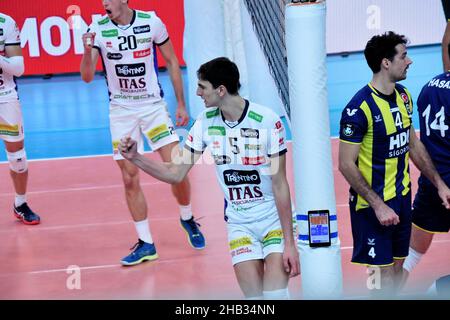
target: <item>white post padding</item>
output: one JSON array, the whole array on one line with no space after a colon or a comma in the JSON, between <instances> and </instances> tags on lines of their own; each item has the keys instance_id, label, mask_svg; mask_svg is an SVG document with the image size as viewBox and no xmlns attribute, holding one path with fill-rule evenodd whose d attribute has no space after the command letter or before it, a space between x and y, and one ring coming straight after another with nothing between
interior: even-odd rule
<instances>
[{"instance_id":1,"label":"white post padding","mask_svg":"<svg viewBox=\"0 0 450 320\"><path fill-rule=\"evenodd\" d=\"M291 123L293 138L293 156L295 184L295 193L299 234L299 247L301 262L301 269L303 297L309 299L334 299L342 296L342 272L339 240L337 230L336 204L334 186L327 91L326 51L326 2L303 4L290 4L286 6L286 38L290 99ZM330 217L331 247L309 248L309 235L307 215L310 210L329 210Z\"/></svg>"}]
</instances>

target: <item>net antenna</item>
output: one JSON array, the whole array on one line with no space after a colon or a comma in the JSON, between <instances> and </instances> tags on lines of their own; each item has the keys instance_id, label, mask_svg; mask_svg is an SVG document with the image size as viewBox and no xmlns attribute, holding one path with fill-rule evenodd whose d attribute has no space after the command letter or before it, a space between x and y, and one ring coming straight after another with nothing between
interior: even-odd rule
<instances>
[{"instance_id":1,"label":"net antenna","mask_svg":"<svg viewBox=\"0 0 450 320\"><path fill-rule=\"evenodd\" d=\"M271 74L274 80L287 115L290 119L289 88L288 74L287 67L287 59L285 37L285 6L292 0L273 0L269 1L253 0L243 0L250 15L255 32L262 50L267 60Z\"/></svg>"}]
</instances>

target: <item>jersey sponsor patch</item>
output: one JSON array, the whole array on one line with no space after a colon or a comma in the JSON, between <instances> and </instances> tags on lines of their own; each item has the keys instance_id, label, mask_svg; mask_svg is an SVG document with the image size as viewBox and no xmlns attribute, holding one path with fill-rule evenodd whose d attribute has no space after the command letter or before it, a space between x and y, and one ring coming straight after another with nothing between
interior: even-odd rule
<instances>
[{"instance_id":1,"label":"jersey sponsor patch","mask_svg":"<svg viewBox=\"0 0 450 320\"><path fill-rule=\"evenodd\" d=\"M150 55L152 51L151 49L145 49L147 50L142 50L133 52L133 57L136 58L140 58L145 57Z\"/></svg>"},{"instance_id":2,"label":"jersey sponsor patch","mask_svg":"<svg viewBox=\"0 0 450 320\"><path fill-rule=\"evenodd\" d=\"M263 156L259 156L257 157L242 157L242 161L243 165L260 165L265 163L266 161L265 157Z\"/></svg>"},{"instance_id":3,"label":"jersey sponsor patch","mask_svg":"<svg viewBox=\"0 0 450 320\"><path fill-rule=\"evenodd\" d=\"M343 135L349 137L353 136L354 132L354 126L351 124L348 124L344 125L344 126L342 130Z\"/></svg>"},{"instance_id":4,"label":"jersey sponsor patch","mask_svg":"<svg viewBox=\"0 0 450 320\"><path fill-rule=\"evenodd\" d=\"M120 53L114 53L108 52L107 55L107 59L112 60L119 60L123 58L123 55Z\"/></svg>"},{"instance_id":5,"label":"jersey sponsor patch","mask_svg":"<svg viewBox=\"0 0 450 320\"><path fill-rule=\"evenodd\" d=\"M108 23L110 21L108 17L107 17L103 19L98 21L99 26L100 25L104 25Z\"/></svg>"},{"instance_id":6,"label":"jersey sponsor patch","mask_svg":"<svg viewBox=\"0 0 450 320\"><path fill-rule=\"evenodd\" d=\"M145 63L140 63L136 64L119 64L115 66L116 71L116 75L120 77L136 77L143 76L146 74Z\"/></svg>"},{"instance_id":7,"label":"jersey sponsor patch","mask_svg":"<svg viewBox=\"0 0 450 320\"><path fill-rule=\"evenodd\" d=\"M227 186L232 186L250 184L259 184L261 183L261 179L258 171L256 170L247 171L241 170L225 170L223 173L224 181Z\"/></svg>"},{"instance_id":8,"label":"jersey sponsor patch","mask_svg":"<svg viewBox=\"0 0 450 320\"><path fill-rule=\"evenodd\" d=\"M138 26L133 28L133 30L134 34L138 34L149 33L151 30L150 25L144 25L142 26Z\"/></svg>"},{"instance_id":9,"label":"jersey sponsor patch","mask_svg":"<svg viewBox=\"0 0 450 320\"><path fill-rule=\"evenodd\" d=\"M113 29L109 30L103 30L102 32L102 36L105 37L118 37L118 30L116 29Z\"/></svg>"},{"instance_id":10,"label":"jersey sponsor patch","mask_svg":"<svg viewBox=\"0 0 450 320\"><path fill-rule=\"evenodd\" d=\"M244 146L245 150L253 150L258 151L262 150L262 145L258 144L245 144Z\"/></svg>"},{"instance_id":11,"label":"jersey sponsor patch","mask_svg":"<svg viewBox=\"0 0 450 320\"><path fill-rule=\"evenodd\" d=\"M224 127L218 126L212 126L208 127L208 135L211 136L225 136L226 132Z\"/></svg>"},{"instance_id":12,"label":"jersey sponsor patch","mask_svg":"<svg viewBox=\"0 0 450 320\"><path fill-rule=\"evenodd\" d=\"M206 112L206 116L208 119L218 116L220 112L219 109L217 109L212 111Z\"/></svg>"},{"instance_id":13,"label":"jersey sponsor patch","mask_svg":"<svg viewBox=\"0 0 450 320\"><path fill-rule=\"evenodd\" d=\"M246 128L242 128L240 129L241 137L248 138L254 138L259 139L259 131L258 129Z\"/></svg>"},{"instance_id":14,"label":"jersey sponsor patch","mask_svg":"<svg viewBox=\"0 0 450 320\"><path fill-rule=\"evenodd\" d=\"M150 18L152 17L148 14L142 12L138 12L137 15L139 18Z\"/></svg>"},{"instance_id":15,"label":"jersey sponsor patch","mask_svg":"<svg viewBox=\"0 0 450 320\"><path fill-rule=\"evenodd\" d=\"M230 164L231 162L232 161L230 157L225 155L214 155L214 160L216 165L221 165Z\"/></svg>"},{"instance_id":16,"label":"jersey sponsor patch","mask_svg":"<svg viewBox=\"0 0 450 320\"><path fill-rule=\"evenodd\" d=\"M249 117L250 118L258 122L262 122L263 118L263 116L253 111L250 111L248 115Z\"/></svg>"}]
</instances>

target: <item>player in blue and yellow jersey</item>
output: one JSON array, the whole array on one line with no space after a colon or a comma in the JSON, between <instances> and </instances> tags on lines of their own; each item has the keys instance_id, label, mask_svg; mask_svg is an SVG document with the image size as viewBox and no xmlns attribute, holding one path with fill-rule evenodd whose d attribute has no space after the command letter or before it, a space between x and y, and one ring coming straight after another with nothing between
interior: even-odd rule
<instances>
[{"instance_id":1,"label":"player in blue and yellow jersey","mask_svg":"<svg viewBox=\"0 0 450 320\"><path fill-rule=\"evenodd\" d=\"M367 44L364 52L367 62L373 73L372 81L356 93L343 111L341 119L339 159L339 169L350 184L350 208L353 240L354 244L352 262L370 267L373 272L380 271L381 287L375 294L389 295L394 293L400 284L402 273L402 265L408 253L411 230L411 200L409 166L410 157L421 171L439 189L442 200L450 207L450 191L438 174L424 146L416 136L412 124L412 98L406 88L396 82L406 79L407 70L412 62L406 51L407 40L404 36L389 32L382 35L374 36Z\"/></svg>"},{"instance_id":2,"label":"player in blue and yellow jersey","mask_svg":"<svg viewBox=\"0 0 450 320\"><path fill-rule=\"evenodd\" d=\"M420 125L420 138L431 157L440 175L447 185L450 185L450 71L436 76L427 83L423 88L419 96L417 103ZM444 207L437 189L433 185L425 176L421 175L418 182L419 188L414 200L413 207L413 225L409 253L408 257L405 261L404 268L409 274L429 248L435 233L447 233L450 229L450 210Z\"/></svg>"}]
</instances>

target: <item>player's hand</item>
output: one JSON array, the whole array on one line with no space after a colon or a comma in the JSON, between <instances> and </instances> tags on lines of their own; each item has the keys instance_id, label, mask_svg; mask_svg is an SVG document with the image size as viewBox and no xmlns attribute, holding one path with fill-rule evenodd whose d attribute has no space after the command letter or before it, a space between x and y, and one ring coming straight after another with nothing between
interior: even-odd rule
<instances>
[{"instance_id":1,"label":"player's hand","mask_svg":"<svg viewBox=\"0 0 450 320\"><path fill-rule=\"evenodd\" d=\"M399 217L390 207L383 203L379 208L375 209L374 209L377 219L379 220L380 224L384 226L397 225L400 221Z\"/></svg>"},{"instance_id":2,"label":"player's hand","mask_svg":"<svg viewBox=\"0 0 450 320\"><path fill-rule=\"evenodd\" d=\"M445 184L444 186L438 189L438 193L443 202L443 206L448 210L450 210L450 190Z\"/></svg>"},{"instance_id":3,"label":"player's hand","mask_svg":"<svg viewBox=\"0 0 450 320\"><path fill-rule=\"evenodd\" d=\"M137 151L137 142L127 135L126 137L122 138L118 147L119 150L121 154L124 158L128 160L132 160L138 154Z\"/></svg>"},{"instance_id":4,"label":"player's hand","mask_svg":"<svg viewBox=\"0 0 450 320\"><path fill-rule=\"evenodd\" d=\"M91 33L90 32L83 34L82 39L84 47L85 52L91 52L92 48L94 44L94 41L96 34L95 32Z\"/></svg>"},{"instance_id":5,"label":"player's hand","mask_svg":"<svg viewBox=\"0 0 450 320\"><path fill-rule=\"evenodd\" d=\"M189 122L189 115L187 112L186 108L184 107L179 106L176 111L176 126L186 126Z\"/></svg>"},{"instance_id":6,"label":"player's hand","mask_svg":"<svg viewBox=\"0 0 450 320\"><path fill-rule=\"evenodd\" d=\"M299 254L294 242L291 243L293 244L287 245L286 244L284 249L283 256L283 265L286 272L287 273L288 273L290 278L296 276L300 274L300 267Z\"/></svg>"}]
</instances>

